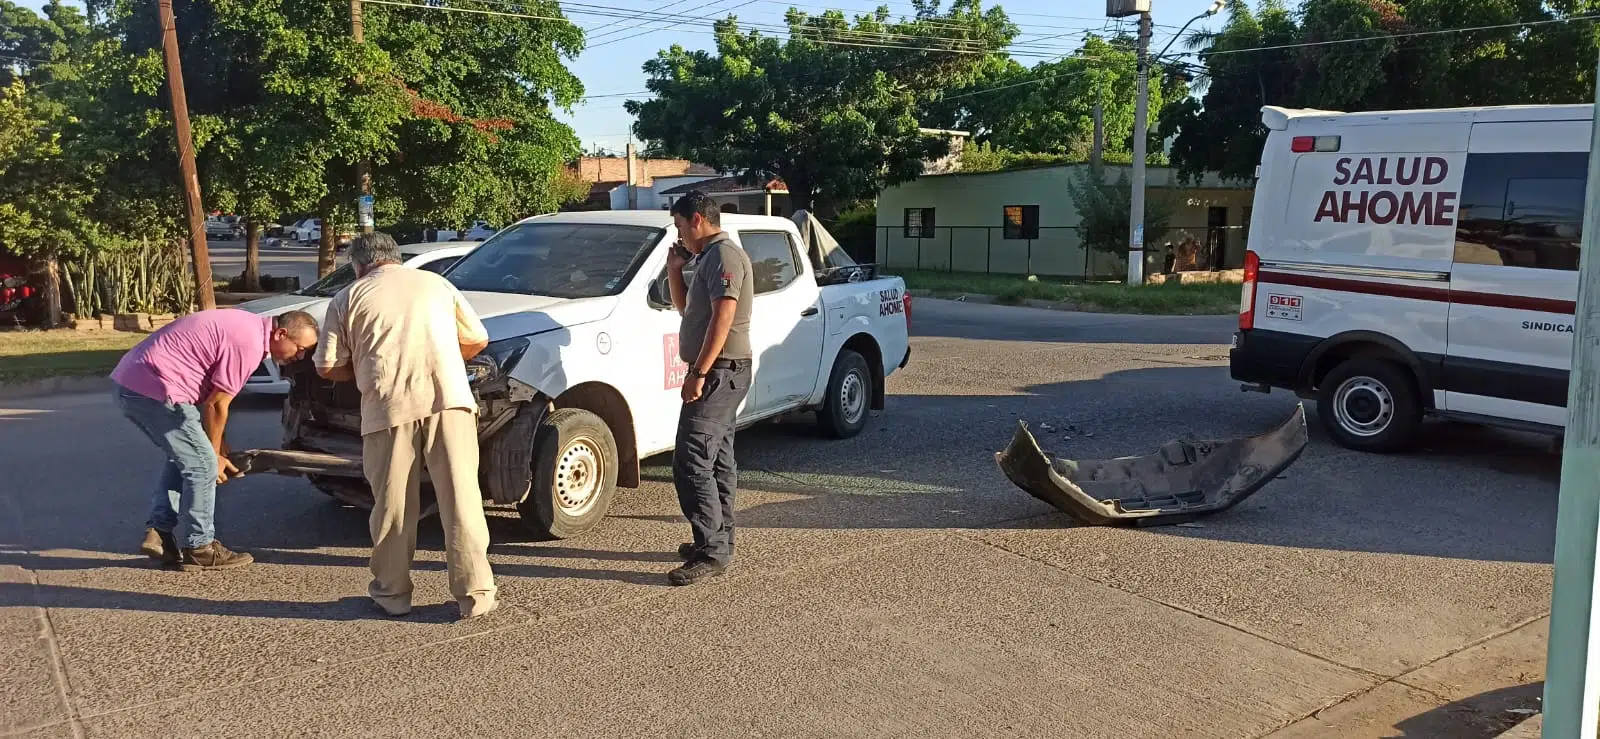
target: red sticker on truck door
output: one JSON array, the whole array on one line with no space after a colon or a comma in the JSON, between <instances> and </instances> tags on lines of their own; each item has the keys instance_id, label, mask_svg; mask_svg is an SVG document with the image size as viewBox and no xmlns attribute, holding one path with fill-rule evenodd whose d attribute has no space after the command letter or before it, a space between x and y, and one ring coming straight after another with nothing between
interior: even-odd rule
<instances>
[{"instance_id":1,"label":"red sticker on truck door","mask_svg":"<svg viewBox=\"0 0 1600 739\"><path fill-rule=\"evenodd\" d=\"M689 370L689 364L680 359L679 334L674 333L663 336L664 382L664 389L672 389L681 388L685 381Z\"/></svg>"}]
</instances>

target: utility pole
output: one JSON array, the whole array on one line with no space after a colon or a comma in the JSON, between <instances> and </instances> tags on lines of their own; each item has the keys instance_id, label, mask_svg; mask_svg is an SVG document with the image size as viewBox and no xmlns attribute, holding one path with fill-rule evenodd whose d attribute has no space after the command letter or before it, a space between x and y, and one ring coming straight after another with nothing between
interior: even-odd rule
<instances>
[{"instance_id":1,"label":"utility pole","mask_svg":"<svg viewBox=\"0 0 1600 739\"><path fill-rule=\"evenodd\" d=\"M635 147L631 139L626 146L626 169L628 193L627 198L628 210L638 209L638 194L637 190L638 174L638 165Z\"/></svg>"},{"instance_id":2,"label":"utility pole","mask_svg":"<svg viewBox=\"0 0 1600 739\"><path fill-rule=\"evenodd\" d=\"M1127 273L1127 285L1139 285L1143 283L1144 261L1144 228L1146 177L1149 64L1149 49L1152 33L1152 21L1149 11L1139 13L1137 64L1137 94L1133 136L1132 187L1130 202L1130 234Z\"/></svg>"},{"instance_id":3,"label":"utility pole","mask_svg":"<svg viewBox=\"0 0 1600 739\"><path fill-rule=\"evenodd\" d=\"M162 28L165 66L168 82L170 104L174 124L190 234L190 243L197 288L196 296L201 311L216 308L212 274L204 225L204 214L195 161L173 9L171 0L158 0L159 21Z\"/></svg>"},{"instance_id":4,"label":"utility pole","mask_svg":"<svg viewBox=\"0 0 1600 739\"><path fill-rule=\"evenodd\" d=\"M373 233L375 226L371 189L370 162L363 158L355 163L359 197L357 205L358 223L361 233ZM350 12L352 40L358 47L364 44L364 34L362 0L350 0ZM358 89L363 80L358 76L355 81ZM324 223L323 229L331 228L331 224Z\"/></svg>"},{"instance_id":5,"label":"utility pole","mask_svg":"<svg viewBox=\"0 0 1600 739\"><path fill-rule=\"evenodd\" d=\"M1594 737L1600 720L1600 626L1596 604L1596 557L1600 531L1600 260L1595 251L1600 248L1600 116L1595 116L1592 125L1571 368L1554 552L1554 581L1543 704L1543 737Z\"/></svg>"}]
</instances>

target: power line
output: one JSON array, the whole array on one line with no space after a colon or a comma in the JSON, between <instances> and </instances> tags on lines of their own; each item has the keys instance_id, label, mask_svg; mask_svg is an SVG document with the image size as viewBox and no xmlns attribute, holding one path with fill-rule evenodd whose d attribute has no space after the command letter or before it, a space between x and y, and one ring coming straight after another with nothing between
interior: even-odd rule
<instances>
[{"instance_id":1,"label":"power line","mask_svg":"<svg viewBox=\"0 0 1600 739\"><path fill-rule=\"evenodd\" d=\"M592 46L588 46L586 50L615 43L619 43L663 30L667 28L655 28L620 38L615 38ZM756 0L749 0L731 8L721 9L721 12L726 12L747 6L751 4ZM687 12L707 7L723 0L714 0L710 3L706 3L691 9ZM630 26L628 30L639 27L646 24L643 22Z\"/></svg>"}]
</instances>

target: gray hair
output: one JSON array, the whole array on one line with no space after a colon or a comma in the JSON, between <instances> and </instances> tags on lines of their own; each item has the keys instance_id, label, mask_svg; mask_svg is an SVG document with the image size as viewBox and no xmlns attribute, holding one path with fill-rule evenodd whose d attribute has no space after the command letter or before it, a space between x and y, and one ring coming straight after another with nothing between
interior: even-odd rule
<instances>
[{"instance_id":1,"label":"gray hair","mask_svg":"<svg viewBox=\"0 0 1600 739\"><path fill-rule=\"evenodd\" d=\"M399 263L403 261L398 244L390 235L379 232L357 234L352 240L348 250L350 261L357 266L370 267L388 263Z\"/></svg>"},{"instance_id":2,"label":"gray hair","mask_svg":"<svg viewBox=\"0 0 1600 739\"><path fill-rule=\"evenodd\" d=\"M318 321L306 311L294 310L275 316L273 320L274 328L287 330L291 333L307 330L314 332L319 330Z\"/></svg>"}]
</instances>

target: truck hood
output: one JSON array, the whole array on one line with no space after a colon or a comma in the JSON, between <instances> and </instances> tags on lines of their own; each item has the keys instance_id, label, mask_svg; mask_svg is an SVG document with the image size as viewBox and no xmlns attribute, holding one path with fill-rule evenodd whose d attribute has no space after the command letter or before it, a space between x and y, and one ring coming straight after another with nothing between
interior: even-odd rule
<instances>
[{"instance_id":1,"label":"truck hood","mask_svg":"<svg viewBox=\"0 0 1600 739\"><path fill-rule=\"evenodd\" d=\"M610 297L571 299L492 292L464 291L463 295L483 322L492 341L508 338L533 335L564 328L568 328L605 319L615 308L618 298Z\"/></svg>"}]
</instances>

